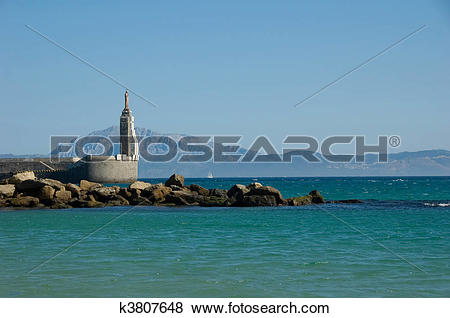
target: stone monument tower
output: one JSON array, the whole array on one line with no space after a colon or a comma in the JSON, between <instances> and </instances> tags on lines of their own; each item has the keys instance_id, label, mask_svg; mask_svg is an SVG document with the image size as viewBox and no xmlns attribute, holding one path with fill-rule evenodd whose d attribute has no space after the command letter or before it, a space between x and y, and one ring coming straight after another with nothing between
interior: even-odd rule
<instances>
[{"instance_id":1,"label":"stone monument tower","mask_svg":"<svg viewBox=\"0 0 450 318\"><path fill-rule=\"evenodd\" d=\"M128 90L125 93L125 106L122 112L120 119L120 153L123 159L138 160L138 145L134 127L134 118L130 109L129 110L128 95Z\"/></svg>"}]
</instances>

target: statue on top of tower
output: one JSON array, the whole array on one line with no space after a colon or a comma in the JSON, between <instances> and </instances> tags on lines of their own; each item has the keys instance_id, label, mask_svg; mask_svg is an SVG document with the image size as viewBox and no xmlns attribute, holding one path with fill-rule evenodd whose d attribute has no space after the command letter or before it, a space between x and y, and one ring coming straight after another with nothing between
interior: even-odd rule
<instances>
[{"instance_id":1,"label":"statue on top of tower","mask_svg":"<svg viewBox=\"0 0 450 318\"><path fill-rule=\"evenodd\" d=\"M126 90L125 95L125 109L129 109L128 96L128 90Z\"/></svg>"}]
</instances>

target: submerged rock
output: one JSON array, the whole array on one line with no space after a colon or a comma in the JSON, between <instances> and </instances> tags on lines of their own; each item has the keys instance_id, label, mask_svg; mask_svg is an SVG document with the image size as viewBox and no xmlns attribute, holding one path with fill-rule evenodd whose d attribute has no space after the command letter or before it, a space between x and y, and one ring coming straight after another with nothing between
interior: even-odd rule
<instances>
[{"instance_id":1,"label":"submerged rock","mask_svg":"<svg viewBox=\"0 0 450 318\"><path fill-rule=\"evenodd\" d=\"M335 203L342 204L358 204L363 203L363 201L358 199L346 199L344 200L334 200L326 201L326 203L337 204Z\"/></svg>"}]
</instances>

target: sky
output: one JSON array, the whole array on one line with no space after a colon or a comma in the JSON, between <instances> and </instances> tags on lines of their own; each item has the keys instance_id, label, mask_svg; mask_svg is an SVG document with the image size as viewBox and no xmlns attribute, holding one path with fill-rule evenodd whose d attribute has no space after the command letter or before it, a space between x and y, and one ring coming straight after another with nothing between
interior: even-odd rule
<instances>
[{"instance_id":1,"label":"sky","mask_svg":"<svg viewBox=\"0 0 450 318\"><path fill-rule=\"evenodd\" d=\"M92 131L118 124L123 104L124 89L26 28L29 25L115 78L129 88L157 104L157 109L130 93L130 106L133 111L136 126L164 132L198 135L243 135L243 146L259 135L266 135L278 149L286 135L310 135L322 140L331 135L365 135L368 142L376 142L379 135L399 135L402 143L394 152L433 149L450 149L449 103L450 99L450 3L443 1L150 1L36 1L0 1L1 20L0 81L1 106L0 127L0 153L27 154L49 152L51 135L84 135ZM424 29L299 106L292 106L423 25Z\"/></svg>"}]
</instances>

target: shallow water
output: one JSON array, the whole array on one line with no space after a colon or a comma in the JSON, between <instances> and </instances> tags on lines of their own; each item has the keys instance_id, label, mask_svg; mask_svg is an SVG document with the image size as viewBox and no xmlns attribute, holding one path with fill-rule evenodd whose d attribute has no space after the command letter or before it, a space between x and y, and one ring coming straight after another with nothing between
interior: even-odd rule
<instances>
[{"instance_id":1,"label":"shallow water","mask_svg":"<svg viewBox=\"0 0 450 318\"><path fill-rule=\"evenodd\" d=\"M246 184L256 181L279 188L284 196L303 195L314 189L319 189L327 199L361 198L365 200L365 204L349 205L328 204L319 206L263 208L137 207L126 213L130 207L88 209L12 211L0 211L0 296L7 297L93 297L97 296L138 297L317 297L450 297L450 178L390 178L327 178L193 179L185 181L209 187L227 188L236 183ZM84 237L86 238L74 246L70 246Z\"/></svg>"}]
</instances>

